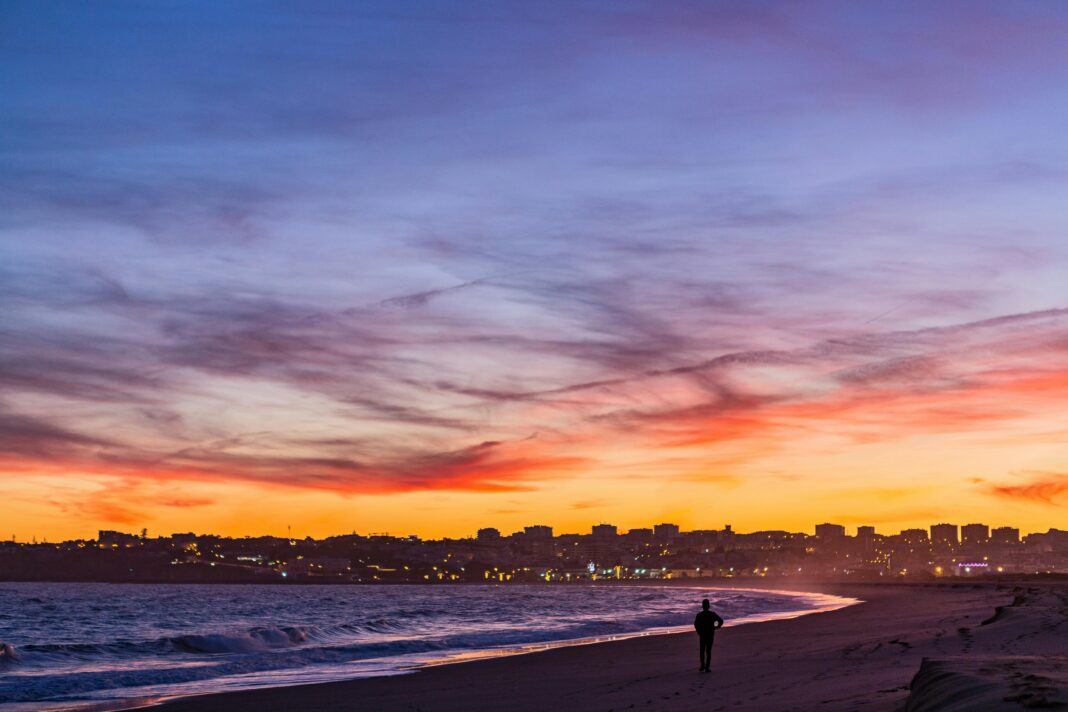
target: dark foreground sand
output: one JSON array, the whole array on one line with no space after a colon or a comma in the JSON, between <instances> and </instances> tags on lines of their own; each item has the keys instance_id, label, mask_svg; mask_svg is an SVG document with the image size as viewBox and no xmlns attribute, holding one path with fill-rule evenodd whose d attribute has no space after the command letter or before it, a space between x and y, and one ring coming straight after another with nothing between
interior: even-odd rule
<instances>
[{"instance_id":1,"label":"dark foreground sand","mask_svg":"<svg viewBox=\"0 0 1068 712\"><path fill-rule=\"evenodd\" d=\"M716 639L712 674L697 673L697 640L690 634L647 637L425 669L410 675L185 698L164 704L163 712L252 710L258 712L303 710L469 712L479 710L526 712L657 710L760 710L906 710L910 712L1068 708L1068 586L1003 584L893 585L824 586L821 591L864 599L864 603L836 611L724 629Z\"/></svg>"}]
</instances>

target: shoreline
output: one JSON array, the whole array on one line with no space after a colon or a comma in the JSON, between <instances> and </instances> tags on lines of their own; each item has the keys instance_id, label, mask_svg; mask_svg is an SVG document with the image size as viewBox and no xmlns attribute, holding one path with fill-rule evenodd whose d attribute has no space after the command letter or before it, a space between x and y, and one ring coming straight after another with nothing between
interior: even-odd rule
<instances>
[{"instance_id":1,"label":"shoreline","mask_svg":"<svg viewBox=\"0 0 1068 712\"><path fill-rule=\"evenodd\" d=\"M561 647L526 654L423 667L408 674L170 698L138 709L172 712L226 712L254 708L261 712L294 710L465 712L470 709L533 712L546 709L637 710L874 710L925 710L924 702L945 693L943 679L950 679L957 698L978 687L976 694L1002 695L988 705L961 709L1015 709L1010 692L1026 677L1035 689L1018 694L1058 700L1064 688L1058 681L1065 629L1057 630L1068 609L1068 585L955 583L944 584L813 585L808 592L862 599L860 603L829 611L729 628L717 637L711 676L697 674L693 634L667 634ZM1002 665L1005 679L977 682L976 661L993 657L1016 660ZM1013 675L1037 661L1054 670L1049 675ZM954 677L953 671L963 657L972 666ZM909 686L919 678L915 695Z\"/></svg>"},{"instance_id":2,"label":"shoreline","mask_svg":"<svg viewBox=\"0 0 1068 712\"><path fill-rule=\"evenodd\" d=\"M557 649L614 643L632 639L656 636L685 634L691 630L690 624L646 629L640 631L540 642L505 648L488 648L446 657L438 662L418 663L398 674L416 673L426 668L478 662L484 660L499 659L544 652ZM828 599L825 606L772 613L757 613L728 621L724 627L733 627L793 619L828 612L864 602L859 599L807 592L741 587L694 587L699 590L724 589L802 596L818 596ZM358 679L370 679L375 676L369 675ZM176 696L165 701L183 699ZM291 687L301 685L297 684L276 687Z\"/></svg>"},{"instance_id":3,"label":"shoreline","mask_svg":"<svg viewBox=\"0 0 1068 712\"><path fill-rule=\"evenodd\" d=\"M255 691L276 690L416 674L427 669L511 658L562 649L617 643L627 640L692 632L689 624L653 627L629 632L611 633L466 650L460 649L427 659L412 659L404 655L360 661L367 663L382 662L373 672L334 674L330 671L305 670L311 679L300 679L300 670L286 682L287 670L263 671L264 677L279 673L280 682L226 687L231 678L223 677L221 689L172 694L166 693L150 693L124 699L79 700L43 702L43 709L53 712L122 712L128 710L146 709L218 695L229 695ZM728 620L725 627L734 628L748 625L793 619L832 611L862 603L860 599L823 593L811 590L790 590L775 588L761 588L747 585L711 586L679 581L668 585L663 583L634 585L640 588L681 588L704 592L719 590L771 594L792 598L795 605L808 607L777 611L752 613ZM0 709L20 710L18 703L13 706L0 706Z\"/></svg>"}]
</instances>

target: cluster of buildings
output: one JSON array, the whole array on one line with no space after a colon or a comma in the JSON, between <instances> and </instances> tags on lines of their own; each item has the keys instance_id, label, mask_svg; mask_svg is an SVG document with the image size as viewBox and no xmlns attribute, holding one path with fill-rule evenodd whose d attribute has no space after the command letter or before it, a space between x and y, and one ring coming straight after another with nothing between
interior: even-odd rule
<instances>
[{"instance_id":1,"label":"cluster of buildings","mask_svg":"<svg viewBox=\"0 0 1068 712\"><path fill-rule=\"evenodd\" d=\"M533 525L507 535L494 528L482 528L471 538L430 540L384 535L341 535L320 540L279 537L232 538L188 533L155 538L115 531L100 531L97 539L48 544L0 543L0 580L53 580L258 582L307 581L344 583L559 582L616 580L805 578L810 579L882 580L994 575L1068 575L1068 531L1054 529L1021 537L1018 529L980 524L936 524L927 529L908 529L892 535L878 534L873 526L860 526L850 535L842 524L817 524L814 534L780 531L736 532L728 525L721 529L684 531L676 524L664 523L622 532L610 524L596 524L588 534L555 534L550 526Z\"/></svg>"}]
</instances>

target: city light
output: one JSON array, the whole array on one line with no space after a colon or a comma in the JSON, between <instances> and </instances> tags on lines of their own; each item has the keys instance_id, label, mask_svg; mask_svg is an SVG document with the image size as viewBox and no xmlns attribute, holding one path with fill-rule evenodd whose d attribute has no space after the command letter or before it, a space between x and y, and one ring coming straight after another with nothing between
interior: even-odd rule
<instances>
[{"instance_id":1,"label":"city light","mask_svg":"<svg viewBox=\"0 0 1068 712\"><path fill-rule=\"evenodd\" d=\"M100 531L97 541L80 540L55 544L0 542L0 570L11 576L97 580L105 570L108 581L159 579L189 581L294 581L458 583L566 583L587 581L776 578L875 580L890 576L912 579L1009 574L1034 575L1046 572L1068 572L1068 532L1054 529L1021 537L1003 528L992 530L996 535L955 538L953 525L941 524L931 527L939 535L927 537L925 530L908 530L892 535L875 534L873 527L861 527L854 536L838 525L820 524L817 535L782 531L739 532L729 528L688 531L665 523L653 528L619 532L609 525L599 525L596 533L558 534L543 524L506 535L484 529L474 538L434 540L376 534L298 540L269 537L228 538L188 533L153 539L117 531ZM985 525L969 525L971 533Z\"/></svg>"}]
</instances>

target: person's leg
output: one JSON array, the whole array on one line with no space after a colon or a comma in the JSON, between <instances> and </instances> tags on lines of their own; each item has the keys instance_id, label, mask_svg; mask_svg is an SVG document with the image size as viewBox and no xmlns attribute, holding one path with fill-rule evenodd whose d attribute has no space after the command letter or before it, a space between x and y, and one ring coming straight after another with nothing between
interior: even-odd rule
<instances>
[{"instance_id":1,"label":"person's leg","mask_svg":"<svg viewBox=\"0 0 1068 712\"><path fill-rule=\"evenodd\" d=\"M699 635L699 647L700 665L699 670L704 670L705 664L705 642L704 637Z\"/></svg>"},{"instance_id":2,"label":"person's leg","mask_svg":"<svg viewBox=\"0 0 1068 712\"><path fill-rule=\"evenodd\" d=\"M711 639L702 635L700 644L701 670L708 670L710 667Z\"/></svg>"}]
</instances>

